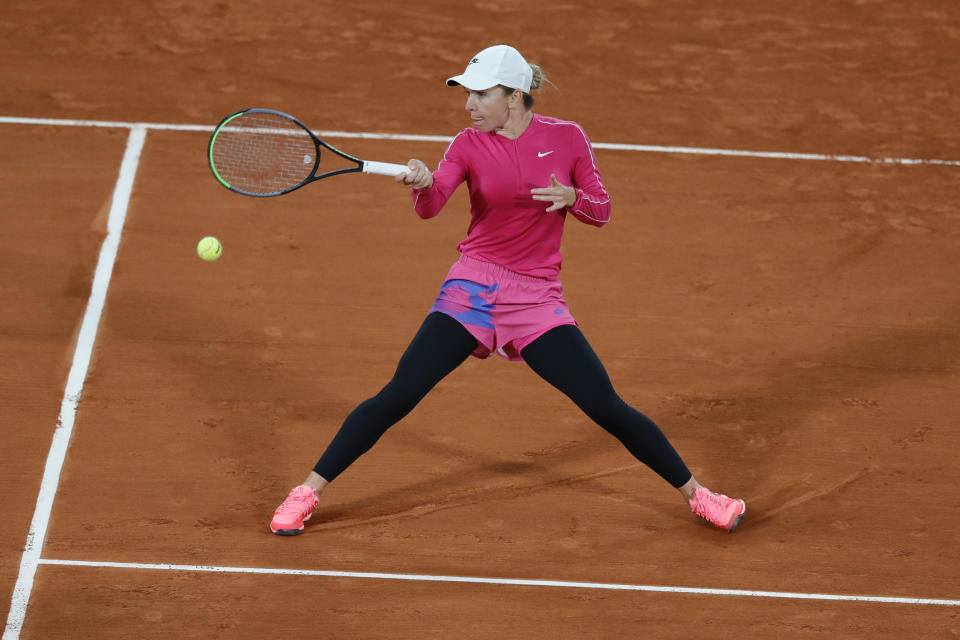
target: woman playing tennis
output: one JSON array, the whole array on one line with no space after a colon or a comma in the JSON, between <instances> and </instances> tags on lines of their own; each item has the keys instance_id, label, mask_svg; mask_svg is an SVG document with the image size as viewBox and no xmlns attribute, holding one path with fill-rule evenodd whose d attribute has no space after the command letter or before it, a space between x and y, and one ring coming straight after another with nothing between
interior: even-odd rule
<instances>
[{"instance_id":1,"label":"woman playing tennis","mask_svg":"<svg viewBox=\"0 0 960 640\"><path fill-rule=\"evenodd\" d=\"M533 113L530 91L540 87L542 73L511 46L497 45L477 53L462 74L446 80L448 86L462 86L473 126L459 132L433 173L422 161L414 159L396 180L412 188L413 209L424 219L436 216L460 183L466 182L470 197L471 218L466 238L459 245L460 258L450 269L429 314L402 357L392 380L377 394L352 411L303 484L294 488L275 512L270 527L277 535L301 533L325 486L374 445L387 429L406 416L439 381L472 355L483 359L495 352L508 359L526 362L536 373L569 397L584 413L620 441L630 453L678 490L692 511L723 530L734 531L745 512L745 501L709 491L699 484L657 425L618 397L601 363L568 310L560 280L562 232L567 215L598 228L610 220L611 204L587 136L578 124Z\"/></svg>"}]
</instances>

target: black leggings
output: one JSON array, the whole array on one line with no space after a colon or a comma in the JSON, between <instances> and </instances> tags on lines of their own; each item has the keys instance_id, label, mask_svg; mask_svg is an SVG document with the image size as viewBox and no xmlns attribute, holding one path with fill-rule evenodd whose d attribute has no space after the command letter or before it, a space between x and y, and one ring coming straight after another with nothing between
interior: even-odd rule
<instances>
[{"instance_id":1,"label":"black leggings","mask_svg":"<svg viewBox=\"0 0 960 640\"><path fill-rule=\"evenodd\" d=\"M572 325L562 325L546 332L523 350L522 357L535 372L566 395L593 420L618 439L637 458L678 489L692 477L683 461L654 422L625 403L616 393L602 364L579 329ZM359 457L370 449L389 428L407 415L436 384L469 357L478 344L476 340L457 320L435 311L428 315L417 334L401 358L392 380L375 396L361 403L349 416L314 468L314 472L331 482Z\"/></svg>"}]
</instances>

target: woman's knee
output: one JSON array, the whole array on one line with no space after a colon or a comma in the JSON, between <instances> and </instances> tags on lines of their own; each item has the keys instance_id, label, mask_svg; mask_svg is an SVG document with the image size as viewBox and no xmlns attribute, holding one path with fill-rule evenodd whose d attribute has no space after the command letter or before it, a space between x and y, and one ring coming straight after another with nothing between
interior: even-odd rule
<instances>
[{"instance_id":1,"label":"woman's knee","mask_svg":"<svg viewBox=\"0 0 960 640\"><path fill-rule=\"evenodd\" d=\"M608 425L614 426L621 421L625 411L628 408L626 404L613 389L609 388L596 393L587 393L573 401L592 419L608 429Z\"/></svg>"},{"instance_id":2,"label":"woman's knee","mask_svg":"<svg viewBox=\"0 0 960 640\"><path fill-rule=\"evenodd\" d=\"M429 391L429 387L425 388L421 385L411 384L411 381L394 378L383 387L380 392L369 401L386 413L395 414L399 413L405 415L411 411Z\"/></svg>"}]
</instances>

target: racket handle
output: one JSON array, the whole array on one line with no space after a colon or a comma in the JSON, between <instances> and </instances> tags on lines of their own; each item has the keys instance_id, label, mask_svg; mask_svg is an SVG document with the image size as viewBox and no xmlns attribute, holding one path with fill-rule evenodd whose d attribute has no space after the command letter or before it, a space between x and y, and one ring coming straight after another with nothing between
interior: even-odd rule
<instances>
[{"instance_id":1,"label":"racket handle","mask_svg":"<svg viewBox=\"0 0 960 640\"><path fill-rule=\"evenodd\" d=\"M363 161L362 173L365 173L392 176L396 176L410 171L409 167L405 165L386 163L371 161Z\"/></svg>"}]
</instances>

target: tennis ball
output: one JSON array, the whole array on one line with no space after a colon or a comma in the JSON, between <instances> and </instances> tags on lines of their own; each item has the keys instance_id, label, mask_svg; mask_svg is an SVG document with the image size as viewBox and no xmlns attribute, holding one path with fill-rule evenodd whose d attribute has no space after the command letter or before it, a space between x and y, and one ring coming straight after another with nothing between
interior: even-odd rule
<instances>
[{"instance_id":1,"label":"tennis ball","mask_svg":"<svg viewBox=\"0 0 960 640\"><path fill-rule=\"evenodd\" d=\"M200 258L206 261L215 261L222 255L222 246L218 239L211 236L207 236L200 240L197 246L197 252Z\"/></svg>"}]
</instances>

